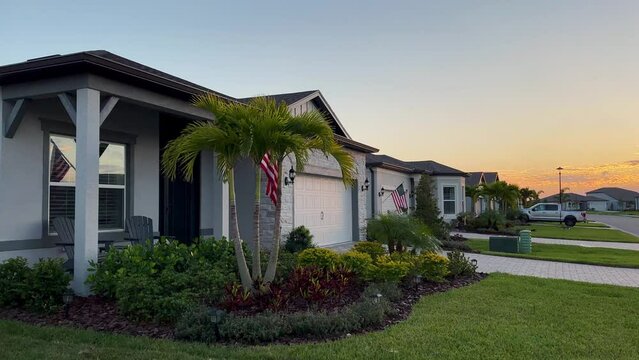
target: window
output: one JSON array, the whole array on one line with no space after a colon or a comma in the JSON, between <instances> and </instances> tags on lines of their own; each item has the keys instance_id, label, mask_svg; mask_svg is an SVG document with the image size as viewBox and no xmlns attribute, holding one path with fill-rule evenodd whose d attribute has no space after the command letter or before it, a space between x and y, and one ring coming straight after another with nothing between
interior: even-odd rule
<instances>
[{"instance_id":1,"label":"window","mask_svg":"<svg viewBox=\"0 0 639 360\"><path fill-rule=\"evenodd\" d=\"M559 205L553 204L546 204L544 210L547 211L558 211L559 209Z\"/></svg>"},{"instance_id":2,"label":"window","mask_svg":"<svg viewBox=\"0 0 639 360\"><path fill-rule=\"evenodd\" d=\"M455 191L455 187L451 186L443 186L443 206L444 214L456 214L456 204Z\"/></svg>"},{"instance_id":3,"label":"window","mask_svg":"<svg viewBox=\"0 0 639 360\"><path fill-rule=\"evenodd\" d=\"M126 145L102 142L99 151L99 181L98 226L99 230L124 230L124 225L126 189ZM51 220L57 217L66 217L74 219L75 215L75 152L76 146L75 139L67 136L51 135L49 143L49 233L54 233L53 225Z\"/></svg>"}]
</instances>

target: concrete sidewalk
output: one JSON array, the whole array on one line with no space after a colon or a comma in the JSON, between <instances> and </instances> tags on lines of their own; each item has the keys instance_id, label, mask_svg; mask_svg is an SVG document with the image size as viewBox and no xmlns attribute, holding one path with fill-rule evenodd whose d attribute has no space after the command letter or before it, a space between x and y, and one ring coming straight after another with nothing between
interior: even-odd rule
<instances>
[{"instance_id":1,"label":"concrete sidewalk","mask_svg":"<svg viewBox=\"0 0 639 360\"><path fill-rule=\"evenodd\" d=\"M618 249L639 251L639 243L629 243L611 242L593 241L573 240L532 237L532 243L552 244L580 246L587 247L596 247ZM487 239L491 236L502 236L500 235L493 235L473 233L451 232L451 235L458 234L470 239Z\"/></svg>"},{"instance_id":2,"label":"concrete sidewalk","mask_svg":"<svg viewBox=\"0 0 639 360\"><path fill-rule=\"evenodd\" d=\"M468 258L477 260L478 267L478 271L489 273L496 272L545 278L560 279L632 287L639 287L639 269L620 268L578 264L516 258L486 255L471 253L465 253Z\"/></svg>"}]
</instances>

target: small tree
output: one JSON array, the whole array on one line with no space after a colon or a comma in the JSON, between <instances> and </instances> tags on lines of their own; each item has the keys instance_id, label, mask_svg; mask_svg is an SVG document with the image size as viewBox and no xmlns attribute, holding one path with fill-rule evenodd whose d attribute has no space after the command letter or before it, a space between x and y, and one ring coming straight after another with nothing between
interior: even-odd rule
<instances>
[{"instance_id":1,"label":"small tree","mask_svg":"<svg viewBox=\"0 0 639 360\"><path fill-rule=\"evenodd\" d=\"M448 237L449 233L449 226L443 219L440 214L440 211L437 205L437 200L435 196L435 192L434 185L430 176L426 174L423 174L416 189L416 206L414 216L420 220L431 229L433 235L439 239L444 239Z\"/></svg>"},{"instance_id":2,"label":"small tree","mask_svg":"<svg viewBox=\"0 0 639 360\"><path fill-rule=\"evenodd\" d=\"M412 216L389 213L387 214L382 214L373 219L369 220L367 226L367 236L373 240L384 243L388 246L389 253L405 251L407 246L422 250L439 250L439 242L432 236L429 228L417 218Z\"/></svg>"}]
</instances>

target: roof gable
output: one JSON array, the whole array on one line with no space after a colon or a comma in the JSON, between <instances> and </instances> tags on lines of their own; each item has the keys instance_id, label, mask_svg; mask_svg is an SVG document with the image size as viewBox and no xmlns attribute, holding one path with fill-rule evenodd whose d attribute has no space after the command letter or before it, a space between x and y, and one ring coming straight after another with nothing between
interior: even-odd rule
<instances>
[{"instance_id":1,"label":"roof gable","mask_svg":"<svg viewBox=\"0 0 639 360\"><path fill-rule=\"evenodd\" d=\"M635 198L639 196L639 193L634 191L616 187L605 187L601 188L587 192L586 194L598 193L602 193L607 195L617 200L622 201L634 201Z\"/></svg>"},{"instance_id":2,"label":"roof gable","mask_svg":"<svg viewBox=\"0 0 639 360\"><path fill-rule=\"evenodd\" d=\"M481 184L485 183L484 174L483 172L471 172L470 171L469 176L466 180L466 185L469 186L477 186Z\"/></svg>"}]
</instances>

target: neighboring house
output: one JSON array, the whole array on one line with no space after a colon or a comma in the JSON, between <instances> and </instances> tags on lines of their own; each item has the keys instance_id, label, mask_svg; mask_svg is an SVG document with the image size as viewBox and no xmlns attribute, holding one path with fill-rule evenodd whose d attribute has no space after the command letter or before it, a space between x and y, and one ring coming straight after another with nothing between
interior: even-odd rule
<instances>
[{"instance_id":1,"label":"neighboring house","mask_svg":"<svg viewBox=\"0 0 639 360\"><path fill-rule=\"evenodd\" d=\"M586 196L578 194L570 193L564 193L562 197L562 204L564 210L579 210L583 211L588 210L605 211L607 207L607 201L603 199L591 196ZM540 199L540 202L558 202L560 201L558 193L550 196Z\"/></svg>"},{"instance_id":2,"label":"neighboring house","mask_svg":"<svg viewBox=\"0 0 639 360\"><path fill-rule=\"evenodd\" d=\"M296 174L294 184L286 185L282 180L282 209L280 225L283 240L294 227L303 225L309 229L317 246L326 246L365 239L366 215L366 191L361 190L366 178L366 155L379 150L352 140L348 133L319 90L301 92L267 95L279 103L284 101L292 114L297 115L314 109L323 113L334 130L336 139L353 155L357 165L357 179L352 187L345 187L337 162L333 158L329 158L318 152L311 155L303 172ZM254 234L252 205L254 201L255 178L253 165L249 162L245 162L236 168L236 179L239 223L243 238L249 240ZM260 234L262 243L266 246L272 245L275 207L265 195L261 200ZM295 160L292 156L285 159L282 165L283 176L287 176L289 171L294 165ZM266 178L262 175L262 182L266 183ZM246 103L250 98L239 100Z\"/></svg>"},{"instance_id":3,"label":"neighboring house","mask_svg":"<svg viewBox=\"0 0 639 360\"><path fill-rule=\"evenodd\" d=\"M122 239L126 217L141 215L152 218L155 231L188 241L200 235L228 236L228 187L217 174L215 154L203 153L193 182L169 181L162 176L160 165L161 149L193 120L212 120L212 114L192 106L190 102L194 95L214 91L105 51L88 51L66 55L55 55L0 67L0 189L0 260L16 256L24 256L32 260L42 257L63 256L62 250L54 245L58 238L50 220L56 217L75 218L74 289L80 294L87 294L86 278L89 261L98 259L98 239ZM231 97L217 93L221 97L234 101Z\"/></svg>"},{"instance_id":4,"label":"neighboring house","mask_svg":"<svg viewBox=\"0 0 639 360\"><path fill-rule=\"evenodd\" d=\"M418 169L398 159L385 155L368 154L366 157L367 177L369 180L369 189L367 193L367 217L371 218L378 214L396 211L396 207L390 194L402 184L409 204L409 212L415 209L415 189L422 174L429 172Z\"/></svg>"},{"instance_id":5,"label":"neighboring house","mask_svg":"<svg viewBox=\"0 0 639 360\"><path fill-rule=\"evenodd\" d=\"M605 187L587 192L586 195L605 200L607 201L607 205L606 210L610 211L637 210L637 202L636 198L639 197L639 193L634 191L616 187Z\"/></svg>"},{"instance_id":6,"label":"neighboring house","mask_svg":"<svg viewBox=\"0 0 639 360\"><path fill-rule=\"evenodd\" d=\"M466 187L477 186L494 183L500 181L499 176L497 172L470 172L468 177L466 180ZM476 202L473 207L472 201L471 197L465 196L466 206L467 211L473 211L473 208L476 214L480 214L484 212L489 208L487 200L483 196L479 196ZM497 201L493 200L491 203L491 207L496 210L499 209L499 205Z\"/></svg>"},{"instance_id":7,"label":"neighboring house","mask_svg":"<svg viewBox=\"0 0 639 360\"><path fill-rule=\"evenodd\" d=\"M389 211L395 211L395 206L390 196L392 191L402 184L409 197L409 208L415 208L414 192L419 183L421 174L429 174L432 178L437 204L443 218L448 221L455 219L458 214L465 211L465 178L469 175L464 172L430 160L426 161L402 161L386 155L375 155L367 156L367 163L368 173L371 177L372 190L369 195L368 212L371 216Z\"/></svg>"}]
</instances>

